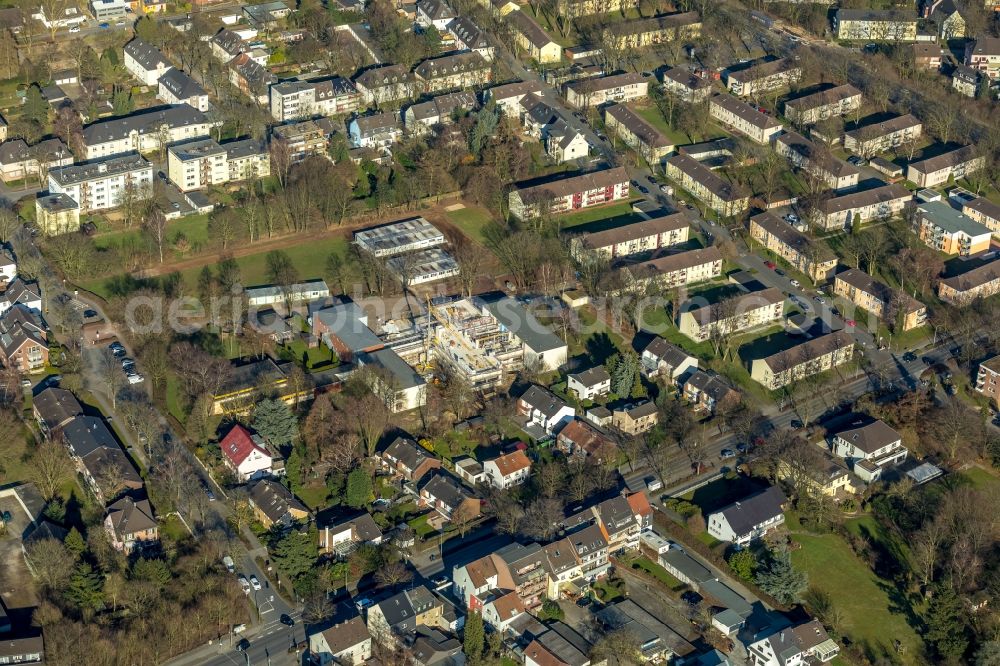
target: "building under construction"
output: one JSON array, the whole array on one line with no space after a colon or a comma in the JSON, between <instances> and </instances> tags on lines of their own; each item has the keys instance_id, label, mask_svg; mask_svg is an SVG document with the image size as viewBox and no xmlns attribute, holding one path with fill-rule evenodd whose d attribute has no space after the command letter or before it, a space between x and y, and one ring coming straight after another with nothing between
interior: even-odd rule
<instances>
[{"instance_id":1,"label":"building under construction","mask_svg":"<svg viewBox=\"0 0 1000 666\"><path fill-rule=\"evenodd\" d=\"M478 298L453 300L430 305L430 312L436 324L433 334L433 352L437 362L465 378L473 388L486 392L506 383L512 374L523 367L524 351L522 341L496 319Z\"/></svg>"}]
</instances>

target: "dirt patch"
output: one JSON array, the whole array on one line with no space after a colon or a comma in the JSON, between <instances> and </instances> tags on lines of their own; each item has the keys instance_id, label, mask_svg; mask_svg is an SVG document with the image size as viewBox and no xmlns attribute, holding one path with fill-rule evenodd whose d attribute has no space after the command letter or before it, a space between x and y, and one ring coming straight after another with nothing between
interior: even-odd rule
<instances>
[{"instance_id":1,"label":"dirt patch","mask_svg":"<svg viewBox=\"0 0 1000 666\"><path fill-rule=\"evenodd\" d=\"M25 563L22 551L22 539L32 522L15 497L11 497L0 498L0 512L9 511L13 520L8 524L6 534L0 537L0 594L7 609L34 608L38 603L34 583Z\"/></svg>"}]
</instances>

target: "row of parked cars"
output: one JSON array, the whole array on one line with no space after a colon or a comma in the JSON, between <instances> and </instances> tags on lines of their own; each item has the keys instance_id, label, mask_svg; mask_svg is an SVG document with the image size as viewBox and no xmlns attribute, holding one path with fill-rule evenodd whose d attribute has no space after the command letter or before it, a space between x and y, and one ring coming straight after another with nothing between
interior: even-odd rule
<instances>
[{"instance_id":1,"label":"row of parked cars","mask_svg":"<svg viewBox=\"0 0 1000 666\"><path fill-rule=\"evenodd\" d=\"M127 350L120 342L116 341L109 345L109 348L112 352L114 356L120 360L122 368L130 384L138 384L144 381L144 377L136 371L135 361L127 356Z\"/></svg>"}]
</instances>

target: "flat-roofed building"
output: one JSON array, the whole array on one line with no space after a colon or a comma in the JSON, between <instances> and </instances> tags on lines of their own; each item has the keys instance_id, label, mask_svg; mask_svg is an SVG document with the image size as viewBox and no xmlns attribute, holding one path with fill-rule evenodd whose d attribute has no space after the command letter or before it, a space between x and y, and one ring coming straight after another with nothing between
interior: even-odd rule
<instances>
[{"instance_id":1,"label":"flat-roofed building","mask_svg":"<svg viewBox=\"0 0 1000 666\"><path fill-rule=\"evenodd\" d=\"M994 406L1000 406L1000 356L993 356L992 358L985 360L979 364L975 386L975 390L979 393L989 398Z\"/></svg>"},{"instance_id":2,"label":"flat-roofed building","mask_svg":"<svg viewBox=\"0 0 1000 666\"><path fill-rule=\"evenodd\" d=\"M922 133L922 123L910 113L884 121L867 125L845 133L844 138L844 147L866 158L879 153L910 143L920 137Z\"/></svg>"},{"instance_id":3,"label":"flat-roofed building","mask_svg":"<svg viewBox=\"0 0 1000 666\"><path fill-rule=\"evenodd\" d=\"M813 124L831 117L842 116L857 110L862 104L862 92L850 84L845 84L786 101L784 105L784 115L790 121L804 125Z\"/></svg>"},{"instance_id":4,"label":"flat-roofed building","mask_svg":"<svg viewBox=\"0 0 1000 666\"><path fill-rule=\"evenodd\" d=\"M626 102L646 98L648 94L648 79L638 73L632 72L628 73L585 79L566 84L565 89L565 95L568 103L578 108L588 108L601 105L609 102Z\"/></svg>"},{"instance_id":5,"label":"flat-roofed building","mask_svg":"<svg viewBox=\"0 0 1000 666\"><path fill-rule=\"evenodd\" d=\"M957 305L965 305L979 298L986 298L1000 292L1000 260L995 260L958 275L941 280L938 285L938 295L943 301Z\"/></svg>"},{"instance_id":6,"label":"flat-roofed building","mask_svg":"<svg viewBox=\"0 0 1000 666\"><path fill-rule=\"evenodd\" d=\"M917 40L918 14L910 9L902 10L896 9L880 10L863 8L859 9L841 9L836 11L833 21L833 28L837 39L853 41L875 41L896 42L903 41L912 42Z\"/></svg>"},{"instance_id":7,"label":"flat-roofed building","mask_svg":"<svg viewBox=\"0 0 1000 666\"><path fill-rule=\"evenodd\" d=\"M623 283L627 285L623 290L643 289L652 284L665 289L689 285L719 277L722 273L722 254L715 246L706 248L691 250L627 266L621 269Z\"/></svg>"},{"instance_id":8,"label":"flat-roofed building","mask_svg":"<svg viewBox=\"0 0 1000 666\"><path fill-rule=\"evenodd\" d=\"M697 75L691 71L680 67L674 67L662 73L662 83L666 91L689 103L696 103L708 99L712 93L712 81Z\"/></svg>"},{"instance_id":9,"label":"flat-roofed building","mask_svg":"<svg viewBox=\"0 0 1000 666\"><path fill-rule=\"evenodd\" d=\"M811 221L816 227L825 230L846 229L856 222L863 223L872 219L886 219L899 214L912 199L912 193L901 184L893 183L858 192L841 195L824 201L813 214Z\"/></svg>"},{"instance_id":10,"label":"flat-roofed building","mask_svg":"<svg viewBox=\"0 0 1000 666\"><path fill-rule=\"evenodd\" d=\"M784 311L784 295L775 287L720 300L702 307L689 309L689 304L682 305L678 325L679 331L696 342L703 342L715 335L725 336L737 334L774 323L780 320Z\"/></svg>"},{"instance_id":11,"label":"flat-roofed building","mask_svg":"<svg viewBox=\"0 0 1000 666\"><path fill-rule=\"evenodd\" d=\"M824 244L813 240L770 212L765 212L750 218L750 236L765 247L790 263L798 270L804 273L817 282L823 282L831 276L837 265L837 256Z\"/></svg>"},{"instance_id":12,"label":"flat-roofed building","mask_svg":"<svg viewBox=\"0 0 1000 666\"><path fill-rule=\"evenodd\" d=\"M80 227L80 208L76 201L65 194L59 193L38 197L35 204L36 214L36 223L44 235L55 235L78 231Z\"/></svg>"},{"instance_id":13,"label":"flat-roofed building","mask_svg":"<svg viewBox=\"0 0 1000 666\"><path fill-rule=\"evenodd\" d=\"M678 245L688 240L690 231L690 220L686 213L674 213L601 231L585 233L575 237L571 243L572 253L579 259L586 257L588 253L595 253L612 260L662 249Z\"/></svg>"},{"instance_id":14,"label":"flat-roofed building","mask_svg":"<svg viewBox=\"0 0 1000 666\"><path fill-rule=\"evenodd\" d=\"M168 178L183 192L205 188L229 181L229 172L225 149L213 139L205 138L173 146L168 151Z\"/></svg>"},{"instance_id":15,"label":"flat-roofed building","mask_svg":"<svg viewBox=\"0 0 1000 666\"><path fill-rule=\"evenodd\" d=\"M692 11L614 22L604 29L604 43L613 44L615 48L623 50L644 48L658 44L679 40L692 39L700 36L702 23L698 12Z\"/></svg>"},{"instance_id":16,"label":"flat-roofed building","mask_svg":"<svg viewBox=\"0 0 1000 666\"><path fill-rule=\"evenodd\" d=\"M329 141L333 128L326 122L319 121L308 120L272 127L272 145L286 154L290 163L297 163L312 155L328 157Z\"/></svg>"},{"instance_id":17,"label":"flat-roofed building","mask_svg":"<svg viewBox=\"0 0 1000 666\"><path fill-rule=\"evenodd\" d=\"M796 82L801 78L802 72L801 68L789 59L781 58L773 60L755 63L737 70L729 71L726 75L726 88L735 95L742 97L756 96L765 93L784 88Z\"/></svg>"},{"instance_id":18,"label":"flat-roofed building","mask_svg":"<svg viewBox=\"0 0 1000 666\"><path fill-rule=\"evenodd\" d=\"M913 230L927 246L946 254L955 254L966 256L990 250L992 234L989 228L943 202L936 201L919 204L913 222Z\"/></svg>"},{"instance_id":19,"label":"flat-roofed building","mask_svg":"<svg viewBox=\"0 0 1000 666\"><path fill-rule=\"evenodd\" d=\"M967 216L977 222L989 228L994 235L1000 238L1000 205L996 204L985 197L979 197L969 201L964 202L962 206L962 212Z\"/></svg>"},{"instance_id":20,"label":"flat-roofed building","mask_svg":"<svg viewBox=\"0 0 1000 666\"><path fill-rule=\"evenodd\" d=\"M844 298L884 321L895 328L901 324L901 331L911 330L926 323L927 310L924 304L901 290L895 290L858 269L850 269L837 274L834 278L833 287L834 294Z\"/></svg>"},{"instance_id":21,"label":"flat-roofed building","mask_svg":"<svg viewBox=\"0 0 1000 666\"><path fill-rule=\"evenodd\" d=\"M48 177L49 192L53 194L65 194L78 204L81 213L114 208L121 205L123 194L130 189L141 199L152 197L153 186L153 165L139 154L111 158L92 163L60 168L49 172Z\"/></svg>"},{"instance_id":22,"label":"flat-roofed building","mask_svg":"<svg viewBox=\"0 0 1000 666\"><path fill-rule=\"evenodd\" d=\"M951 179L958 180L979 171L985 167L986 162L985 157L975 145L968 145L925 160L910 163L907 169L907 179L921 187L933 187L947 182Z\"/></svg>"},{"instance_id":23,"label":"flat-roofed building","mask_svg":"<svg viewBox=\"0 0 1000 666\"><path fill-rule=\"evenodd\" d=\"M711 98L709 103L710 115L732 130L743 135L760 144L768 144L783 131L780 123L772 117L760 112L754 107L730 95L720 94Z\"/></svg>"},{"instance_id":24,"label":"flat-roofed building","mask_svg":"<svg viewBox=\"0 0 1000 666\"><path fill-rule=\"evenodd\" d=\"M606 131L612 132L628 146L634 149L651 165L658 165L661 160L674 150L674 145L663 133L630 108L621 104L614 104L604 109Z\"/></svg>"},{"instance_id":25,"label":"flat-roofed building","mask_svg":"<svg viewBox=\"0 0 1000 666\"><path fill-rule=\"evenodd\" d=\"M776 140L774 146L775 151L786 158L794 165L802 169L836 191L857 187L861 171L852 165L835 157L824 144L816 144L798 133L789 131L779 136Z\"/></svg>"},{"instance_id":26,"label":"flat-roofed building","mask_svg":"<svg viewBox=\"0 0 1000 666\"><path fill-rule=\"evenodd\" d=\"M446 241L443 233L422 217L409 219L354 232L354 241L359 247L376 257L388 257L443 245Z\"/></svg>"},{"instance_id":27,"label":"flat-roofed building","mask_svg":"<svg viewBox=\"0 0 1000 666\"><path fill-rule=\"evenodd\" d=\"M751 366L751 378L770 390L775 390L799 380L839 366L850 361L853 356L854 344L853 338L845 331L841 330L816 337L764 358L753 360Z\"/></svg>"},{"instance_id":28,"label":"flat-roofed building","mask_svg":"<svg viewBox=\"0 0 1000 666\"><path fill-rule=\"evenodd\" d=\"M530 219L546 212L550 214L560 214L629 198L629 176L623 167L616 167L569 177L545 181L540 183L528 182L517 183L509 195L509 205L511 213L520 220Z\"/></svg>"},{"instance_id":29,"label":"flat-roofed building","mask_svg":"<svg viewBox=\"0 0 1000 666\"><path fill-rule=\"evenodd\" d=\"M729 182L710 169L691 157L679 154L666 159L666 175L694 196L724 217L736 215L747 209L750 204L750 194L737 185Z\"/></svg>"}]
</instances>

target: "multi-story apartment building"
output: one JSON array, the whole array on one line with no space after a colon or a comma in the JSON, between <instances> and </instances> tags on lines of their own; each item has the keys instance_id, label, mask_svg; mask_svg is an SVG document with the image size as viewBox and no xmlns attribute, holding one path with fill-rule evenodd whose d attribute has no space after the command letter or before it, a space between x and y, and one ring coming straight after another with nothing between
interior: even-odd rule
<instances>
[{"instance_id":1,"label":"multi-story apartment building","mask_svg":"<svg viewBox=\"0 0 1000 666\"><path fill-rule=\"evenodd\" d=\"M418 88L414 74L401 65L394 64L388 66L372 68L355 77L354 82L359 93L367 104L378 106L416 97Z\"/></svg>"},{"instance_id":2,"label":"multi-story apartment building","mask_svg":"<svg viewBox=\"0 0 1000 666\"><path fill-rule=\"evenodd\" d=\"M332 125L323 118L316 121L308 120L272 127L272 144L280 147L287 155L291 163L299 162L312 155L327 156L329 148L329 139L333 131Z\"/></svg>"},{"instance_id":3,"label":"multi-story apartment building","mask_svg":"<svg viewBox=\"0 0 1000 666\"><path fill-rule=\"evenodd\" d=\"M520 220L529 219L545 212L551 214L558 214L629 198L629 176L623 167L613 168L539 183L529 182L515 184L514 188L509 195L509 207L512 214Z\"/></svg>"},{"instance_id":4,"label":"multi-story apartment building","mask_svg":"<svg viewBox=\"0 0 1000 666\"><path fill-rule=\"evenodd\" d=\"M584 233L574 238L571 243L571 249L574 256L581 260L591 253L595 253L612 260L639 254L654 252L661 249L678 245L689 240L690 221L686 213L675 213L595 232Z\"/></svg>"},{"instance_id":5,"label":"multi-story apartment building","mask_svg":"<svg viewBox=\"0 0 1000 666\"><path fill-rule=\"evenodd\" d=\"M348 126L348 132L352 145L357 148L367 148L377 150L384 150L389 148L402 137L402 126L394 113L388 112L383 112L360 117L353 119Z\"/></svg>"},{"instance_id":6,"label":"multi-story apartment building","mask_svg":"<svg viewBox=\"0 0 1000 666\"><path fill-rule=\"evenodd\" d=\"M689 103L696 103L708 99L712 93L712 81L697 75L689 70L677 66L662 73L662 83L666 91Z\"/></svg>"},{"instance_id":7,"label":"multi-story apartment building","mask_svg":"<svg viewBox=\"0 0 1000 666\"><path fill-rule=\"evenodd\" d=\"M440 92L455 89L465 90L486 85L492 78L492 68L489 62L474 50L430 59L421 62L415 69L416 85L421 92L428 93Z\"/></svg>"},{"instance_id":8,"label":"multi-story apartment building","mask_svg":"<svg viewBox=\"0 0 1000 666\"><path fill-rule=\"evenodd\" d=\"M639 49L677 40L692 39L700 36L702 24L699 13L691 11L623 21L613 23L604 30L604 44L610 44L618 50Z\"/></svg>"},{"instance_id":9,"label":"multi-story apartment building","mask_svg":"<svg viewBox=\"0 0 1000 666\"><path fill-rule=\"evenodd\" d=\"M858 186L860 170L848 163L835 157L826 146L817 144L797 133L789 131L779 136L774 143L775 151L786 158L794 165L802 169L834 190L846 190Z\"/></svg>"},{"instance_id":10,"label":"multi-story apartment building","mask_svg":"<svg viewBox=\"0 0 1000 666\"><path fill-rule=\"evenodd\" d=\"M213 139L205 138L172 146L168 151L168 164L167 173L170 180L183 192L205 188L227 182L229 178L229 170L226 155L226 150Z\"/></svg>"},{"instance_id":11,"label":"multi-story apartment building","mask_svg":"<svg viewBox=\"0 0 1000 666\"><path fill-rule=\"evenodd\" d=\"M133 152L148 153L177 142L206 136L218 122L213 122L203 113L186 104L141 112L125 117L96 122L84 128L82 134L84 146L85 159L90 160Z\"/></svg>"},{"instance_id":12,"label":"multi-story apartment building","mask_svg":"<svg viewBox=\"0 0 1000 666\"><path fill-rule=\"evenodd\" d=\"M838 9L834 16L833 27L837 39L855 41L913 42L917 39L918 16L914 10L900 10L894 9L884 10L864 9Z\"/></svg>"},{"instance_id":13,"label":"multi-story apartment building","mask_svg":"<svg viewBox=\"0 0 1000 666\"><path fill-rule=\"evenodd\" d=\"M612 132L628 146L637 152L651 165L655 166L674 149L674 145L663 133L631 109L623 104L615 104L605 108L605 125L608 132Z\"/></svg>"},{"instance_id":14,"label":"multi-story apartment building","mask_svg":"<svg viewBox=\"0 0 1000 666\"><path fill-rule=\"evenodd\" d=\"M862 92L850 84L845 84L786 101L784 105L784 114L787 119L800 125L809 125L833 117L846 115L857 110L862 105Z\"/></svg>"},{"instance_id":15,"label":"multi-story apartment building","mask_svg":"<svg viewBox=\"0 0 1000 666\"><path fill-rule=\"evenodd\" d=\"M907 331L922 325L926 322L926 305L900 290L895 290L873 278L859 269L850 269L837 274L834 278L833 293L848 300L896 328L901 325L901 331Z\"/></svg>"},{"instance_id":16,"label":"multi-story apartment building","mask_svg":"<svg viewBox=\"0 0 1000 666\"><path fill-rule=\"evenodd\" d=\"M578 108L587 108L604 104L610 102L625 102L645 98L648 93L648 79L638 73L632 72L607 76L590 78L576 81L566 84L564 93L568 103Z\"/></svg>"},{"instance_id":17,"label":"multi-story apartment building","mask_svg":"<svg viewBox=\"0 0 1000 666\"><path fill-rule=\"evenodd\" d=\"M955 276L941 280L938 285L938 294L941 300L956 305L965 305L979 298L986 298L1000 292L1000 260L995 260Z\"/></svg>"},{"instance_id":18,"label":"multi-story apartment building","mask_svg":"<svg viewBox=\"0 0 1000 666\"><path fill-rule=\"evenodd\" d=\"M895 183L883 185L869 190L839 196L823 201L811 217L812 225L824 230L846 229L855 223L863 223L872 219L885 219L902 212L905 207L913 198L912 193L900 184Z\"/></svg>"},{"instance_id":19,"label":"multi-story apartment building","mask_svg":"<svg viewBox=\"0 0 1000 666\"><path fill-rule=\"evenodd\" d=\"M425 28L433 26L441 33L446 31L448 23L457 16L454 11L445 0L419 0L416 4L416 22Z\"/></svg>"},{"instance_id":20,"label":"multi-story apartment building","mask_svg":"<svg viewBox=\"0 0 1000 666\"><path fill-rule=\"evenodd\" d=\"M918 204L913 223L913 230L927 246L946 254L957 254L963 256L973 255L989 250L992 236L990 229L948 205L940 201Z\"/></svg>"},{"instance_id":21,"label":"multi-story apartment building","mask_svg":"<svg viewBox=\"0 0 1000 666\"><path fill-rule=\"evenodd\" d=\"M60 168L49 172L48 179L48 187L51 194L66 194L77 203L81 213L114 208L121 204L123 194L130 189L138 199L152 197L153 181L153 165L138 154L134 154L106 159L92 163Z\"/></svg>"},{"instance_id":22,"label":"multi-story apartment building","mask_svg":"<svg viewBox=\"0 0 1000 666\"><path fill-rule=\"evenodd\" d=\"M634 0L558 0L556 4L556 11L557 15L576 19L585 16L614 13L619 12L624 13L634 7Z\"/></svg>"},{"instance_id":23,"label":"multi-story apartment building","mask_svg":"<svg viewBox=\"0 0 1000 666\"><path fill-rule=\"evenodd\" d=\"M932 70L939 70L942 63L942 50L938 42L932 43L916 43L912 45L912 50L914 63L918 68Z\"/></svg>"},{"instance_id":24,"label":"multi-story apartment building","mask_svg":"<svg viewBox=\"0 0 1000 666\"><path fill-rule=\"evenodd\" d=\"M816 242L794 228L770 212L765 212L750 218L750 236L766 248L787 261L816 282L823 282L831 276L837 264L837 257L825 244Z\"/></svg>"},{"instance_id":25,"label":"multi-story apartment building","mask_svg":"<svg viewBox=\"0 0 1000 666\"><path fill-rule=\"evenodd\" d=\"M972 98L977 96L983 83L984 76L977 70L963 65L959 65L952 70L952 88L961 95Z\"/></svg>"},{"instance_id":26,"label":"multi-story apartment building","mask_svg":"<svg viewBox=\"0 0 1000 666\"><path fill-rule=\"evenodd\" d=\"M977 222L989 228L994 235L1000 238L1000 206L985 197L979 197L963 203L962 212L967 216Z\"/></svg>"},{"instance_id":27,"label":"multi-story apartment building","mask_svg":"<svg viewBox=\"0 0 1000 666\"><path fill-rule=\"evenodd\" d=\"M666 289L689 285L719 277L722 272L722 255L716 247L712 246L707 248L687 251L627 266L622 269L623 282L627 285L622 291L641 290L651 285Z\"/></svg>"},{"instance_id":28,"label":"multi-story apartment building","mask_svg":"<svg viewBox=\"0 0 1000 666\"><path fill-rule=\"evenodd\" d=\"M966 44L965 53L965 64L982 72L995 81L1000 75L1000 38L990 37L980 37Z\"/></svg>"},{"instance_id":29,"label":"multi-story apartment building","mask_svg":"<svg viewBox=\"0 0 1000 666\"><path fill-rule=\"evenodd\" d=\"M731 183L698 161L686 155L679 154L666 159L666 175L722 216L727 217L739 214L749 207L750 195L738 185Z\"/></svg>"},{"instance_id":30,"label":"multi-story apartment building","mask_svg":"<svg viewBox=\"0 0 1000 666\"><path fill-rule=\"evenodd\" d=\"M907 114L889 120L864 126L844 134L844 147L866 158L871 156L914 141L922 135L922 123L914 116Z\"/></svg>"},{"instance_id":31,"label":"multi-story apartment building","mask_svg":"<svg viewBox=\"0 0 1000 666\"><path fill-rule=\"evenodd\" d=\"M678 323L679 331L696 342L703 342L715 335L728 336L771 324L781 319L784 311L784 295L777 288L769 288L759 291L753 292L694 308L689 304L682 305Z\"/></svg>"},{"instance_id":32,"label":"multi-story apartment building","mask_svg":"<svg viewBox=\"0 0 1000 666\"><path fill-rule=\"evenodd\" d=\"M775 390L799 380L839 366L850 361L853 355L854 340L844 329L811 339L767 357L753 360L751 366L751 378L770 390Z\"/></svg>"},{"instance_id":33,"label":"multi-story apartment building","mask_svg":"<svg viewBox=\"0 0 1000 666\"><path fill-rule=\"evenodd\" d=\"M711 98L709 103L710 115L735 132L742 134L759 144L768 144L783 131L780 123L772 117L760 112L756 108L729 95L721 94Z\"/></svg>"},{"instance_id":34,"label":"multi-story apartment building","mask_svg":"<svg viewBox=\"0 0 1000 666\"><path fill-rule=\"evenodd\" d=\"M30 146L22 139L18 138L0 144L0 179L7 183L26 179L35 176L43 177L51 169L72 165L75 161L71 150L58 138L46 139Z\"/></svg>"},{"instance_id":35,"label":"multi-story apartment building","mask_svg":"<svg viewBox=\"0 0 1000 666\"><path fill-rule=\"evenodd\" d=\"M507 15L506 20L514 30L515 43L526 54L541 64L560 62L562 55L562 47L550 37L546 31L533 18L523 11L517 10Z\"/></svg>"},{"instance_id":36,"label":"multi-story apartment building","mask_svg":"<svg viewBox=\"0 0 1000 666\"><path fill-rule=\"evenodd\" d=\"M754 97L772 91L782 89L799 80L802 74L801 68L792 61L784 58L752 64L741 69L730 71L726 74L726 85L728 90L738 97Z\"/></svg>"},{"instance_id":37,"label":"multi-story apartment building","mask_svg":"<svg viewBox=\"0 0 1000 666\"><path fill-rule=\"evenodd\" d=\"M160 50L139 38L135 38L124 46L124 68L145 86L156 86L160 77L172 68L172 64L164 57Z\"/></svg>"},{"instance_id":38,"label":"multi-story apartment building","mask_svg":"<svg viewBox=\"0 0 1000 666\"><path fill-rule=\"evenodd\" d=\"M279 122L319 116L331 116L348 114L358 109L361 99L361 94L352 82L339 76L334 76L317 79L285 81L272 85L270 89L270 111L273 118Z\"/></svg>"},{"instance_id":39,"label":"multi-story apartment building","mask_svg":"<svg viewBox=\"0 0 1000 666\"><path fill-rule=\"evenodd\" d=\"M459 50L476 52L488 61L493 60L494 50L484 31L466 16L458 16L447 25L447 32L453 39L455 48Z\"/></svg>"},{"instance_id":40,"label":"multi-story apartment building","mask_svg":"<svg viewBox=\"0 0 1000 666\"><path fill-rule=\"evenodd\" d=\"M242 53L230 61L227 66L230 83L242 93L261 105L267 104L269 87L278 81L271 71L249 53Z\"/></svg>"},{"instance_id":41,"label":"multi-story apartment building","mask_svg":"<svg viewBox=\"0 0 1000 666\"><path fill-rule=\"evenodd\" d=\"M158 97L166 103L174 105L187 104L201 112L207 112L209 106L208 95L204 89L186 73L176 68L172 68L160 77L158 83Z\"/></svg>"},{"instance_id":42,"label":"multi-story apartment building","mask_svg":"<svg viewBox=\"0 0 1000 666\"><path fill-rule=\"evenodd\" d=\"M995 356L980 363L977 374L975 390L989 399L995 407L1000 407L1000 356Z\"/></svg>"},{"instance_id":43,"label":"multi-story apartment building","mask_svg":"<svg viewBox=\"0 0 1000 666\"><path fill-rule=\"evenodd\" d=\"M230 181L244 181L259 178L267 178L271 172L271 162L269 153L266 147L258 141L249 138L227 142L221 145L226 151Z\"/></svg>"},{"instance_id":44,"label":"multi-story apartment building","mask_svg":"<svg viewBox=\"0 0 1000 666\"><path fill-rule=\"evenodd\" d=\"M957 180L977 172L985 167L986 162L985 157L975 145L968 145L922 161L910 163L907 170L906 178L921 187L933 187L948 182L950 178Z\"/></svg>"},{"instance_id":45,"label":"multi-story apartment building","mask_svg":"<svg viewBox=\"0 0 1000 666\"><path fill-rule=\"evenodd\" d=\"M479 106L474 92L457 92L438 96L426 102L411 105L405 112L404 117L405 126L408 132L417 135L423 134L431 130L434 126L451 124L453 114L474 110Z\"/></svg>"}]
</instances>

